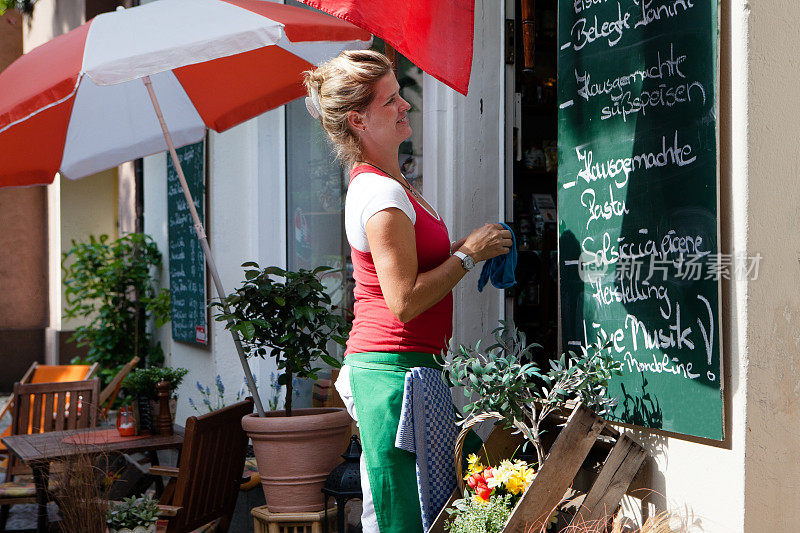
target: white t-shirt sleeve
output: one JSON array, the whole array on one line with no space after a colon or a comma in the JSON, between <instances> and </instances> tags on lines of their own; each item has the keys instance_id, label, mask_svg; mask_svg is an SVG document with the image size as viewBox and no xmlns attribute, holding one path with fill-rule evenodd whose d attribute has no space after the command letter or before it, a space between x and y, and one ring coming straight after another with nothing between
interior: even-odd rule
<instances>
[{"instance_id":1,"label":"white t-shirt sleeve","mask_svg":"<svg viewBox=\"0 0 800 533\"><path fill-rule=\"evenodd\" d=\"M416 224L416 212L403 187L396 180L374 173L361 173L352 180L348 188L345 206L345 229L349 243L355 249L366 252L370 251L365 229L366 223L375 213L390 208L398 208L408 216L412 223Z\"/></svg>"}]
</instances>

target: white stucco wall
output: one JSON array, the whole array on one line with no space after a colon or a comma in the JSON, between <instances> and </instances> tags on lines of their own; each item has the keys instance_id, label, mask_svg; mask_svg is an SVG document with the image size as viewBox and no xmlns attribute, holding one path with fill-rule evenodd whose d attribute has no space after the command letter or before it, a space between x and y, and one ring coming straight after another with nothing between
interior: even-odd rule
<instances>
[{"instance_id":1,"label":"white stucco wall","mask_svg":"<svg viewBox=\"0 0 800 533\"><path fill-rule=\"evenodd\" d=\"M476 0L476 18L473 64L468 96L463 96L429 76L425 76L424 91L424 171L425 179L424 194L436 207L447 225L452 240L460 239L479 226L504 220L504 173L505 141L504 130L505 68L503 52L503 21L505 16L498 0ZM465 277L454 290L454 342L474 343L480 332L487 333L497 325L503 309L503 293L489 286L483 293L477 293L477 281L480 269L476 268Z\"/></svg>"},{"instance_id":2,"label":"white stucco wall","mask_svg":"<svg viewBox=\"0 0 800 533\"><path fill-rule=\"evenodd\" d=\"M800 527L800 463L797 459L800 437L797 422L800 417L800 281L799 192L797 182L800 171L799 126L800 107L796 89L800 83L800 60L795 52L800 44L800 34L795 26L800 17L800 4L787 0L762 0L758 2L738 2L741 15L746 21L748 48L741 47L742 58L749 67L733 80L746 89L746 145L741 147L737 162L747 168L747 215L742 221L749 256L760 251L764 259L758 280L748 284L746 321L740 324L742 342L746 343L747 379L745 470L745 503L744 530L749 531L797 531Z\"/></svg>"},{"instance_id":3,"label":"white stucco wall","mask_svg":"<svg viewBox=\"0 0 800 533\"><path fill-rule=\"evenodd\" d=\"M60 284L60 297L58 310L53 318L60 321L58 329L71 330L88 323L88 319L60 319L61 312L66 304L64 292L66 287L61 282L63 275L60 264L62 254L68 252L72 247L72 242L88 242L90 236L99 237L104 234L109 236L109 241L118 238L117 216L118 182L117 169L113 168L75 181L56 176L59 186L53 185L48 186L58 191L59 200L51 206L50 214L57 213L60 224L58 234L49 234L49 251L55 264L51 265L50 276Z\"/></svg>"},{"instance_id":4,"label":"white stucco wall","mask_svg":"<svg viewBox=\"0 0 800 533\"><path fill-rule=\"evenodd\" d=\"M210 244L225 291L230 293L243 279L241 264L252 259L262 264L285 264L285 217L282 210L284 185L283 158L283 109L278 109L244 123L222 134L211 132L207 143L209 165L207 171L206 224ZM181 421L196 412L188 405L189 397L199 402L200 396L195 386L197 381L214 389L215 378L219 374L226 388L226 402L232 402L244 382L244 375L230 333L212 317L209 323L209 346L205 347L172 341L169 323L156 334L164 349L169 366L186 368L190 371L178 392L177 419ZM165 256L161 285L169 287L166 187L166 153L145 158L145 232L153 236ZM268 375L274 368L274 362L256 359L250 361L265 407L268 399ZM209 276L210 296L217 297Z\"/></svg>"}]
</instances>

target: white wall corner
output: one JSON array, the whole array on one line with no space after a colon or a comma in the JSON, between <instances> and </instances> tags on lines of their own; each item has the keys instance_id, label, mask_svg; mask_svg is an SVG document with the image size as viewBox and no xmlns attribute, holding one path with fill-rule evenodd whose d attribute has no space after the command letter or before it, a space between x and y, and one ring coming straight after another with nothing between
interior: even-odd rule
<instances>
[{"instance_id":1,"label":"white wall corner","mask_svg":"<svg viewBox=\"0 0 800 533\"><path fill-rule=\"evenodd\" d=\"M464 97L426 74L424 81L424 194L436 207L446 223L452 240L462 238L475 228L487 223L504 220L504 178L505 140L504 129L505 99L505 65L503 59L503 38L504 12L494 0L477 0L475 7L475 37L472 71L468 95ZM454 342L472 343L492 329L503 314L503 292L489 286L481 293L477 293L477 280L481 265L467 275L455 289Z\"/></svg>"}]
</instances>

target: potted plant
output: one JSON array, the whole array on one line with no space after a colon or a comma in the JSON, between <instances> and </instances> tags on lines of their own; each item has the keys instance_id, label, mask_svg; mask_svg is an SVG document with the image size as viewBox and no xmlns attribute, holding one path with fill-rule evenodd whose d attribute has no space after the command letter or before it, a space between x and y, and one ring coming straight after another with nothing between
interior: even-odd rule
<instances>
[{"instance_id":1,"label":"potted plant","mask_svg":"<svg viewBox=\"0 0 800 533\"><path fill-rule=\"evenodd\" d=\"M159 511L157 502L150 498L144 498L129 497L118 503L111 503L106 513L106 521L110 533L155 533Z\"/></svg>"},{"instance_id":2,"label":"potted plant","mask_svg":"<svg viewBox=\"0 0 800 533\"><path fill-rule=\"evenodd\" d=\"M486 533L503 531L505 523L522 494L529 487L546 457L541 438L543 422L568 400L578 400L601 416L617 401L607 396L608 379L621 372L621 363L615 361L605 342L600 340L579 352L571 351L550 362L546 371L533 361L532 352L541 347L536 344L527 344L525 334L503 321L492 333L494 343L483 349L480 341L474 346L451 346L443 368L444 379L452 386L461 386L470 401L463 409L468 418L460 423L466 428L483 419L497 418L506 426L520 432L535 451L535 462L528 463L510 458L493 458L494 468L481 465L479 456L470 455L468 467L460 473L467 482L462 499L456 500L448 512L452 519L446 526L449 532L473 531L470 525L479 522L485 526Z\"/></svg>"},{"instance_id":3,"label":"potted plant","mask_svg":"<svg viewBox=\"0 0 800 533\"><path fill-rule=\"evenodd\" d=\"M271 512L305 512L322 510L323 504L321 489L328 474L340 461L339 455L345 447L350 434L351 418L344 409L326 408L292 409L293 378L316 379L321 368L314 366L319 359L337 369L342 364L329 353L332 345L345 345L349 326L331 300L319 278L330 267L319 267L313 270L288 271L274 266L262 268L252 261L242 265L246 270L243 285L216 305L224 310L215 319L228 322L226 327L238 331L249 356L271 357L275 359L279 373L276 384L285 387L284 409L266 412L266 416L248 415L243 419L243 426L252 440L268 507ZM230 312L224 311L226 304Z\"/></svg>"},{"instance_id":4,"label":"potted plant","mask_svg":"<svg viewBox=\"0 0 800 533\"><path fill-rule=\"evenodd\" d=\"M170 320L170 290L158 288L156 282L157 271L162 265L162 256L150 235L131 233L111 241L107 235L90 236L88 242L72 243L72 248L63 255L65 309L64 318L79 318L85 323L77 328L69 341L87 349L86 353L73 359L72 364L99 363L98 374L104 385L108 384L122 367L136 355L151 366L163 364L164 356L161 346L154 338L152 328L148 328L151 317L158 328Z\"/></svg>"},{"instance_id":5,"label":"potted plant","mask_svg":"<svg viewBox=\"0 0 800 533\"><path fill-rule=\"evenodd\" d=\"M127 376L123 383L123 388L133 399L134 415L137 427L155 429L160 409L157 386L159 382L164 381L169 382L170 398L170 412L174 423L177 401L177 397L174 393L188 372L186 368L155 367L136 369ZM142 423L146 412L150 414L150 424Z\"/></svg>"}]
</instances>

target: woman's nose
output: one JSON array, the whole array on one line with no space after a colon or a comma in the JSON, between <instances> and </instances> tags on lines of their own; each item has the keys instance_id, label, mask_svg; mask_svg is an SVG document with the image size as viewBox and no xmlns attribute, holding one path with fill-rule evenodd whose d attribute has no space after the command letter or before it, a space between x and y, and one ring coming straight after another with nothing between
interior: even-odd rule
<instances>
[{"instance_id":1,"label":"woman's nose","mask_svg":"<svg viewBox=\"0 0 800 533\"><path fill-rule=\"evenodd\" d=\"M400 96L401 104L399 108L400 111L405 112L411 109L412 106L404 99Z\"/></svg>"}]
</instances>

